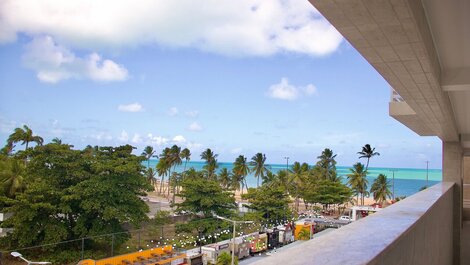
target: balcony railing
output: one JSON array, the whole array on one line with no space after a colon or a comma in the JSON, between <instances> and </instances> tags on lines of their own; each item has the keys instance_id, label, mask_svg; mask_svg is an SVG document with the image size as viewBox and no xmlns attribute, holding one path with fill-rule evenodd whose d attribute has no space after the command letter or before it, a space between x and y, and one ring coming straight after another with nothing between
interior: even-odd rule
<instances>
[{"instance_id":1,"label":"balcony railing","mask_svg":"<svg viewBox=\"0 0 470 265\"><path fill-rule=\"evenodd\" d=\"M320 264L324 265L331 264L415 264L440 265L453 264L453 245L454 191L456 187L454 183L443 182L433 186L368 217L352 223L335 231L321 237L315 238L300 245L276 253L253 264L254 265L283 264Z\"/></svg>"}]
</instances>

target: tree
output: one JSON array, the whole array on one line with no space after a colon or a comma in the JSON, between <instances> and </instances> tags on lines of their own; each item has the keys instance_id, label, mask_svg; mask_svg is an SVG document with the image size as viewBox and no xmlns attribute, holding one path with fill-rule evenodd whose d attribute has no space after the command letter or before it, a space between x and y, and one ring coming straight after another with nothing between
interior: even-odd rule
<instances>
[{"instance_id":1,"label":"tree","mask_svg":"<svg viewBox=\"0 0 470 265\"><path fill-rule=\"evenodd\" d=\"M362 201L362 206L364 203L364 197L367 193L367 189L368 181L366 177L367 175L367 170L365 170L364 165L359 162L355 164L354 163L353 168L349 169L351 173L347 175L348 179L348 183L356 195L357 197L357 203L359 203L359 195L361 195Z\"/></svg>"},{"instance_id":2,"label":"tree","mask_svg":"<svg viewBox=\"0 0 470 265\"><path fill-rule=\"evenodd\" d=\"M216 265L230 265L231 263L231 257L230 253L226 252L224 252L220 254L217 259ZM235 256L234 263L234 265L238 265L238 257Z\"/></svg>"},{"instance_id":3,"label":"tree","mask_svg":"<svg viewBox=\"0 0 470 265\"><path fill-rule=\"evenodd\" d=\"M247 163L247 158L242 155L239 155L233 164L233 169L232 169L234 177L235 176L237 176L237 180L240 181L241 185L241 193L243 194L244 187L248 188L246 182L246 177L250 171L249 167Z\"/></svg>"},{"instance_id":4,"label":"tree","mask_svg":"<svg viewBox=\"0 0 470 265\"><path fill-rule=\"evenodd\" d=\"M137 227L147 219L148 206L138 197L145 195L150 188L142 174L143 169L141 156L132 155L132 147L128 145L119 147L99 147L91 154L88 149L81 151L72 149L70 145L50 144L34 148L31 153L24 180L28 183L26 190L16 196L11 206L6 208L6 212L12 212L13 216L4 222L3 226L15 228L8 236L8 241L13 248L45 244L74 239L87 236L124 231L124 225L133 225ZM116 245L123 241L116 240Z\"/></svg>"},{"instance_id":5,"label":"tree","mask_svg":"<svg viewBox=\"0 0 470 265\"><path fill-rule=\"evenodd\" d=\"M320 156L316 158L320 160L316 163L314 170L316 174L317 175L322 179L328 179L333 181L337 181L336 162L335 158L336 156L331 149L325 148L322 152Z\"/></svg>"},{"instance_id":6,"label":"tree","mask_svg":"<svg viewBox=\"0 0 470 265\"><path fill-rule=\"evenodd\" d=\"M258 188L249 188L246 194L242 194L242 198L247 200L251 204L246 207L254 210L258 215L261 219L268 223L276 223L276 221L288 219L292 217L292 213L289 208L290 199L283 189L279 186L273 187L263 185Z\"/></svg>"},{"instance_id":7,"label":"tree","mask_svg":"<svg viewBox=\"0 0 470 265\"><path fill-rule=\"evenodd\" d=\"M251 158L252 160L249 165L253 167L252 170L254 173L254 175L257 179L257 187L259 187L259 182L260 176L263 180L265 174L269 171L265 164L266 160L266 158L265 154L259 153L257 153Z\"/></svg>"},{"instance_id":8,"label":"tree","mask_svg":"<svg viewBox=\"0 0 470 265\"><path fill-rule=\"evenodd\" d=\"M217 181L213 180L209 180L202 178L183 179L182 186L182 191L178 196L184 199L182 202L174 204L177 212L185 211L197 215L201 215L206 218L211 217L215 214L228 217L233 216L233 209L235 209L235 200L232 193L223 190Z\"/></svg>"},{"instance_id":9,"label":"tree","mask_svg":"<svg viewBox=\"0 0 470 265\"><path fill-rule=\"evenodd\" d=\"M156 151L154 150L152 146L146 146L143 151L142 154L142 156L144 156L147 162L147 168L149 168L150 167L149 162L150 164L150 159L155 156Z\"/></svg>"},{"instance_id":10,"label":"tree","mask_svg":"<svg viewBox=\"0 0 470 265\"><path fill-rule=\"evenodd\" d=\"M21 161L16 158L12 157L12 158L7 157L0 160L0 175L1 191L1 195L3 195L10 198L14 198L17 192L22 192L25 188L24 178L25 170L25 164Z\"/></svg>"},{"instance_id":11,"label":"tree","mask_svg":"<svg viewBox=\"0 0 470 265\"><path fill-rule=\"evenodd\" d=\"M176 166L182 164L181 153L181 147L177 146L178 145L173 145L170 150L170 154L169 159L170 159L170 163L173 167L173 173L176 173ZM177 183L177 174L170 174L170 177L172 177L173 187L172 186L173 194L173 201L175 200L175 196ZM170 189L168 187L168 198L170 193ZM169 186L170 184L170 180L168 184Z\"/></svg>"},{"instance_id":12,"label":"tree","mask_svg":"<svg viewBox=\"0 0 470 265\"><path fill-rule=\"evenodd\" d=\"M191 154L190 150L188 148L184 148L181 152L180 155L181 159L184 159L185 161L184 167L183 171L186 171L186 166L188 161L190 160Z\"/></svg>"},{"instance_id":13,"label":"tree","mask_svg":"<svg viewBox=\"0 0 470 265\"><path fill-rule=\"evenodd\" d=\"M21 145L25 145L25 150L27 150L29 145L29 143L34 142L38 145L42 145L43 143L43 138L39 136L33 135L33 131L27 126L23 124L23 128L15 128L14 132L10 135L7 141L7 143L11 145L16 143L21 142Z\"/></svg>"},{"instance_id":14,"label":"tree","mask_svg":"<svg viewBox=\"0 0 470 265\"><path fill-rule=\"evenodd\" d=\"M171 160L170 156L171 151L170 148L164 148L162 151L161 155L159 156L159 160L156 166L156 168L157 172L161 178L159 194L163 194L162 191L163 186L164 178L167 174L168 176L171 169Z\"/></svg>"},{"instance_id":15,"label":"tree","mask_svg":"<svg viewBox=\"0 0 470 265\"><path fill-rule=\"evenodd\" d=\"M370 191L373 195L375 201L380 204L383 205L383 203L387 201L387 198L391 198L392 197L392 193L390 190L390 185L391 187L390 181L388 181L386 176L382 174L379 174L377 178L374 181L371 187Z\"/></svg>"},{"instance_id":16,"label":"tree","mask_svg":"<svg viewBox=\"0 0 470 265\"><path fill-rule=\"evenodd\" d=\"M335 205L343 204L349 201L352 194L351 189L345 185L339 182L326 179L318 182L307 188L304 194L304 198L306 202L313 203L319 203L323 205L324 209L328 210L330 205Z\"/></svg>"},{"instance_id":17,"label":"tree","mask_svg":"<svg viewBox=\"0 0 470 265\"><path fill-rule=\"evenodd\" d=\"M203 168L207 173L207 175L209 179L213 179L214 177L215 171L217 170L218 166L217 160L218 154L213 153L213 152L210 148L207 149L201 153L201 159L205 160L207 162L206 163Z\"/></svg>"},{"instance_id":18,"label":"tree","mask_svg":"<svg viewBox=\"0 0 470 265\"><path fill-rule=\"evenodd\" d=\"M227 168L222 168L218 175L218 180L221 186L225 189L229 188L231 185L231 174L228 170Z\"/></svg>"},{"instance_id":19,"label":"tree","mask_svg":"<svg viewBox=\"0 0 470 265\"><path fill-rule=\"evenodd\" d=\"M366 169L367 171L370 159L371 158L375 156L379 156L381 154L377 152L375 152L375 148L373 148L368 144L367 144L362 147L362 151L356 153L360 155L359 158L367 158Z\"/></svg>"},{"instance_id":20,"label":"tree","mask_svg":"<svg viewBox=\"0 0 470 265\"><path fill-rule=\"evenodd\" d=\"M292 189L290 193L294 195L295 199L295 211L299 211L299 200L303 183L307 173L309 169L308 164L304 163L302 165L298 162L294 162L293 167L292 165L291 179L290 183L292 183Z\"/></svg>"}]
</instances>

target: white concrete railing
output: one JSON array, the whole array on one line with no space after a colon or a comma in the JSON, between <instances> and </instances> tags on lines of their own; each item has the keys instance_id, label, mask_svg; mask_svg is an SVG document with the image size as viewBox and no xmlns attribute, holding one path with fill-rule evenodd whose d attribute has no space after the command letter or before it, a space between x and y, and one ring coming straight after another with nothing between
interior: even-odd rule
<instances>
[{"instance_id":1,"label":"white concrete railing","mask_svg":"<svg viewBox=\"0 0 470 265\"><path fill-rule=\"evenodd\" d=\"M444 182L431 187L366 218L359 220L321 237L315 238L298 246L280 252L256 262L251 265L286 264L301 265L312 264L319 264L323 265L334 264L344 265L349 264L413 264L440 265L453 264L453 229L454 183Z\"/></svg>"}]
</instances>

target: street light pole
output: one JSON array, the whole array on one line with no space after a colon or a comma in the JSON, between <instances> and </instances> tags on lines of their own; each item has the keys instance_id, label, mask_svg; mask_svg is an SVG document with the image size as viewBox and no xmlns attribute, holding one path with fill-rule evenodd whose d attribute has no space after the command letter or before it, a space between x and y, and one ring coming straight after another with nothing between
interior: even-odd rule
<instances>
[{"instance_id":1,"label":"street light pole","mask_svg":"<svg viewBox=\"0 0 470 265\"><path fill-rule=\"evenodd\" d=\"M393 169L389 171L393 172L392 173L392 196L394 202L395 200L394 185L394 173L399 170Z\"/></svg>"},{"instance_id":2,"label":"street light pole","mask_svg":"<svg viewBox=\"0 0 470 265\"><path fill-rule=\"evenodd\" d=\"M236 224L239 223L245 223L245 224L249 223L253 223L253 221L237 221L233 220L223 217L216 215L213 216L217 218L225 221L232 222L233 224L233 231L232 246L232 250L231 265L234 265L235 246L236 228Z\"/></svg>"},{"instance_id":3,"label":"street light pole","mask_svg":"<svg viewBox=\"0 0 470 265\"><path fill-rule=\"evenodd\" d=\"M289 168L289 157L288 158L287 156L283 158L286 159L286 170L290 169Z\"/></svg>"},{"instance_id":4,"label":"street light pole","mask_svg":"<svg viewBox=\"0 0 470 265\"><path fill-rule=\"evenodd\" d=\"M428 184L428 173L429 165L429 161L426 161L426 187L428 188L429 187Z\"/></svg>"}]
</instances>

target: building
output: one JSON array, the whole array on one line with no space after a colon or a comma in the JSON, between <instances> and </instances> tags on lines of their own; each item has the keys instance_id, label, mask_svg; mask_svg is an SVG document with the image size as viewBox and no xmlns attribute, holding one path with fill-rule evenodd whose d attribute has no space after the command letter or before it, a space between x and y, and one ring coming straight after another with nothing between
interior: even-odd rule
<instances>
[{"instance_id":1,"label":"building","mask_svg":"<svg viewBox=\"0 0 470 265\"><path fill-rule=\"evenodd\" d=\"M389 207L375 214L322 237L308 242L277 255L255 263L259 265L264 264L470 264L470 195L470 117L470 0L309 0L313 5L348 40L391 86L392 94L389 110L391 116L421 136L437 136L442 140L443 168L443 182Z\"/></svg>"}]
</instances>

